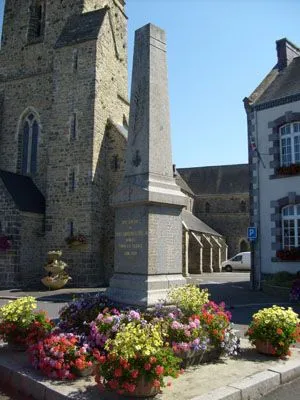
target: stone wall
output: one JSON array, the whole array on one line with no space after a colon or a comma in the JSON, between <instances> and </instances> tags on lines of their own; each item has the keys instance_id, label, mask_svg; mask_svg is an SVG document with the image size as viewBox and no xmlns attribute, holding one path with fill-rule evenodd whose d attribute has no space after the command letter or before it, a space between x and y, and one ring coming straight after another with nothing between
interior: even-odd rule
<instances>
[{"instance_id":1,"label":"stone wall","mask_svg":"<svg viewBox=\"0 0 300 400\"><path fill-rule=\"evenodd\" d=\"M110 121L116 124L122 125L124 117L128 121L129 108L127 82L127 50L126 17L116 8L109 12L102 29L101 41L97 41L95 104L92 171L93 177L92 209L94 248L99 254L99 261L104 272L106 283L112 274L113 256L112 257L114 229L114 211L110 206L110 198L124 171L124 160L126 144L125 138L115 129L111 129ZM114 165L115 156L119 157L117 169Z\"/></svg>"},{"instance_id":2,"label":"stone wall","mask_svg":"<svg viewBox=\"0 0 300 400\"><path fill-rule=\"evenodd\" d=\"M200 196L196 196L194 210L196 216L223 236L228 246L228 257L232 257L237 253L241 251L240 247L242 240L247 242L247 228L249 225L249 196L247 192L234 195L230 194L231 195Z\"/></svg>"},{"instance_id":3,"label":"stone wall","mask_svg":"<svg viewBox=\"0 0 300 400\"><path fill-rule=\"evenodd\" d=\"M21 241L20 222L20 213L6 189L0 178L0 218L2 234L9 237L12 242L12 249L5 251L0 251L0 288L14 287L18 284L20 260L20 245Z\"/></svg>"},{"instance_id":4,"label":"stone wall","mask_svg":"<svg viewBox=\"0 0 300 400\"><path fill-rule=\"evenodd\" d=\"M22 285L22 287L29 287L38 286L42 277L46 275L43 266L46 262L46 254L43 254L43 246L38 245L45 240L44 239L43 229L44 217L42 214L38 214L25 212L20 212L20 223L21 227L20 232L21 233L20 237L22 245L20 249L20 266L18 280Z\"/></svg>"}]
</instances>

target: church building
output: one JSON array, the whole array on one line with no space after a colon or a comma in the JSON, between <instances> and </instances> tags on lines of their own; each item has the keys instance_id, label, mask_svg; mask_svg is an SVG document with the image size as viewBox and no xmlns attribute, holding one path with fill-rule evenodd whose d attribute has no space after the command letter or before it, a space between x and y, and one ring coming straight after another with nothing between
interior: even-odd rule
<instances>
[{"instance_id":1,"label":"church building","mask_svg":"<svg viewBox=\"0 0 300 400\"><path fill-rule=\"evenodd\" d=\"M120 179L126 142L124 135L129 109L127 86L127 17L124 13L124 0L26 0L22 1L6 0L0 58L0 111L1 115L0 148L0 287L12 287L21 283L32 284L42 276L47 251L57 249L63 250L63 258L70 266L69 272L73 279L72 285L95 286L103 283L111 273L113 265L113 219L108 198ZM73 239L80 239L86 248L81 251L71 246Z\"/></svg>"},{"instance_id":2,"label":"church building","mask_svg":"<svg viewBox=\"0 0 300 400\"><path fill-rule=\"evenodd\" d=\"M68 273L72 278L71 285L82 287L95 287L107 284L113 272L114 262L114 211L111 205L111 196L120 182L124 172L129 113L127 63L127 17L125 13L125 1L121 0L6 0L0 58L0 288L37 286L45 273L43 268L49 251L60 250L64 253L62 258L69 266ZM182 191L189 199L187 208L182 212L183 240L183 274L220 271L221 262L227 257L227 246L224 235L217 225L213 229L209 226L212 212L204 222L193 215L195 195L186 176L177 173L176 180Z\"/></svg>"}]
</instances>

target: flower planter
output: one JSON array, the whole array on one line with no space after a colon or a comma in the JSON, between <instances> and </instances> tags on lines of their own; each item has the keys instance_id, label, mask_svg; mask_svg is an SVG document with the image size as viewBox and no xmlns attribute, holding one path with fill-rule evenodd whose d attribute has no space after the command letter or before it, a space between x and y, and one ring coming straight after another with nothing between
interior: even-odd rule
<instances>
[{"instance_id":1,"label":"flower planter","mask_svg":"<svg viewBox=\"0 0 300 400\"><path fill-rule=\"evenodd\" d=\"M7 347L10 351L25 352L27 349L28 348L26 344L18 343L13 341L9 341L8 343L7 341Z\"/></svg>"},{"instance_id":2,"label":"flower planter","mask_svg":"<svg viewBox=\"0 0 300 400\"><path fill-rule=\"evenodd\" d=\"M81 250L87 249L88 245L87 243L83 243L79 241L74 241L70 243L69 242L68 246L70 249Z\"/></svg>"},{"instance_id":3,"label":"flower planter","mask_svg":"<svg viewBox=\"0 0 300 400\"><path fill-rule=\"evenodd\" d=\"M61 288L65 286L67 283L69 279L69 276L68 278L60 279L52 279L48 277L45 277L41 280L44 285L50 289L52 289L56 290Z\"/></svg>"},{"instance_id":4,"label":"flower planter","mask_svg":"<svg viewBox=\"0 0 300 400\"><path fill-rule=\"evenodd\" d=\"M186 368L190 366L195 365L207 363L215 361L219 359L222 353L222 349L218 348L213 348L205 351L203 350L190 350L186 352L182 352L184 351L175 354L182 359L181 366L182 368Z\"/></svg>"},{"instance_id":5,"label":"flower planter","mask_svg":"<svg viewBox=\"0 0 300 400\"><path fill-rule=\"evenodd\" d=\"M255 342L256 349L259 353L269 355L276 356L274 347L273 347L271 343L267 341L263 341L258 339Z\"/></svg>"},{"instance_id":6,"label":"flower planter","mask_svg":"<svg viewBox=\"0 0 300 400\"><path fill-rule=\"evenodd\" d=\"M72 370L72 371L76 376L81 377L86 377L92 375L94 370L94 366L90 366L83 369L79 369L75 367Z\"/></svg>"},{"instance_id":7,"label":"flower planter","mask_svg":"<svg viewBox=\"0 0 300 400\"><path fill-rule=\"evenodd\" d=\"M153 397L157 395L160 391L160 388L156 387L154 387L152 383L147 381L146 381L144 376L139 377L136 382L136 387L134 391L129 393L130 392L124 392L123 396L140 397Z\"/></svg>"}]
</instances>

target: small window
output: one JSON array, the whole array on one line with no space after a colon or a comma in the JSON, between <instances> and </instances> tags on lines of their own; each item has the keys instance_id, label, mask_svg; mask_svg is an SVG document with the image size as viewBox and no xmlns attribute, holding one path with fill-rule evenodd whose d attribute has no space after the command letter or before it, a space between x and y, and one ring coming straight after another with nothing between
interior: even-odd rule
<instances>
[{"instance_id":1,"label":"small window","mask_svg":"<svg viewBox=\"0 0 300 400\"><path fill-rule=\"evenodd\" d=\"M75 140L77 137L77 114L75 113L73 113L71 122L70 133L70 138L71 140Z\"/></svg>"},{"instance_id":2,"label":"small window","mask_svg":"<svg viewBox=\"0 0 300 400\"><path fill-rule=\"evenodd\" d=\"M72 64L73 66L73 70L75 73L78 69L78 51L79 50L75 49L73 51L73 60Z\"/></svg>"},{"instance_id":3,"label":"small window","mask_svg":"<svg viewBox=\"0 0 300 400\"><path fill-rule=\"evenodd\" d=\"M73 236L74 234L74 223L71 219L69 222L68 220L67 227L67 235L69 236Z\"/></svg>"},{"instance_id":4,"label":"small window","mask_svg":"<svg viewBox=\"0 0 300 400\"><path fill-rule=\"evenodd\" d=\"M30 9L30 17L29 21L28 38L29 41L35 41L43 38L44 33L45 17L45 1L41 0L33 0Z\"/></svg>"},{"instance_id":5,"label":"small window","mask_svg":"<svg viewBox=\"0 0 300 400\"><path fill-rule=\"evenodd\" d=\"M242 212L246 212L246 202L242 200L240 203L240 211Z\"/></svg>"},{"instance_id":6,"label":"small window","mask_svg":"<svg viewBox=\"0 0 300 400\"><path fill-rule=\"evenodd\" d=\"M209 203L207 201L205 204L205 212L208 213L209 213L211 208Z\"/></svg>"},{"instance_id":7,"label":"small window","mask_svg":"<svg viewBox=\"0 0 300 400\"><path fill-rule=\"evenodd\" d=\"M69 192L74 192L76 188L76 173L75 168L71 168L70 170L69 168L68 184L68 188Z\"/></svg>"},{"instance_id":8,"label":"small window","mask_svg":"<svg viewBox=\"0 0 300 400\"><path fill-rule=\"evenodd\" d=\"M242 255L238 255L236 256L231 259L233 261L242 261Z\"/></svg>"}]
</instances>

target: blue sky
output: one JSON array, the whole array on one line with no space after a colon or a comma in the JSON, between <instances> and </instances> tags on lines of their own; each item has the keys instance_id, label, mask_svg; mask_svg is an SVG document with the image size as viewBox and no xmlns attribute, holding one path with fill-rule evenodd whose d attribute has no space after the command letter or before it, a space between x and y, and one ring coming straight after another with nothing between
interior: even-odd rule
<instances>
[{"instance_id":1,"label":"blue sky","mask_svg":"<svg viewBox=\"0 0 300 400\"><path fill-rule=\"evenodd\" d=\"M300 31L299 26L300 0L127 0L129 47L129 68L131 73L134 31L144 25L150 22L164 29L167 35L169 82L173 156L173 162L179 167L186 167L246 163L248 155L247 144L246 118L242 99L250 94L276 62L276 52L275 41L285 36L300 47ZM3 9L4 0L0 0L1 4Z\"/></svg>"}]
</instances>

